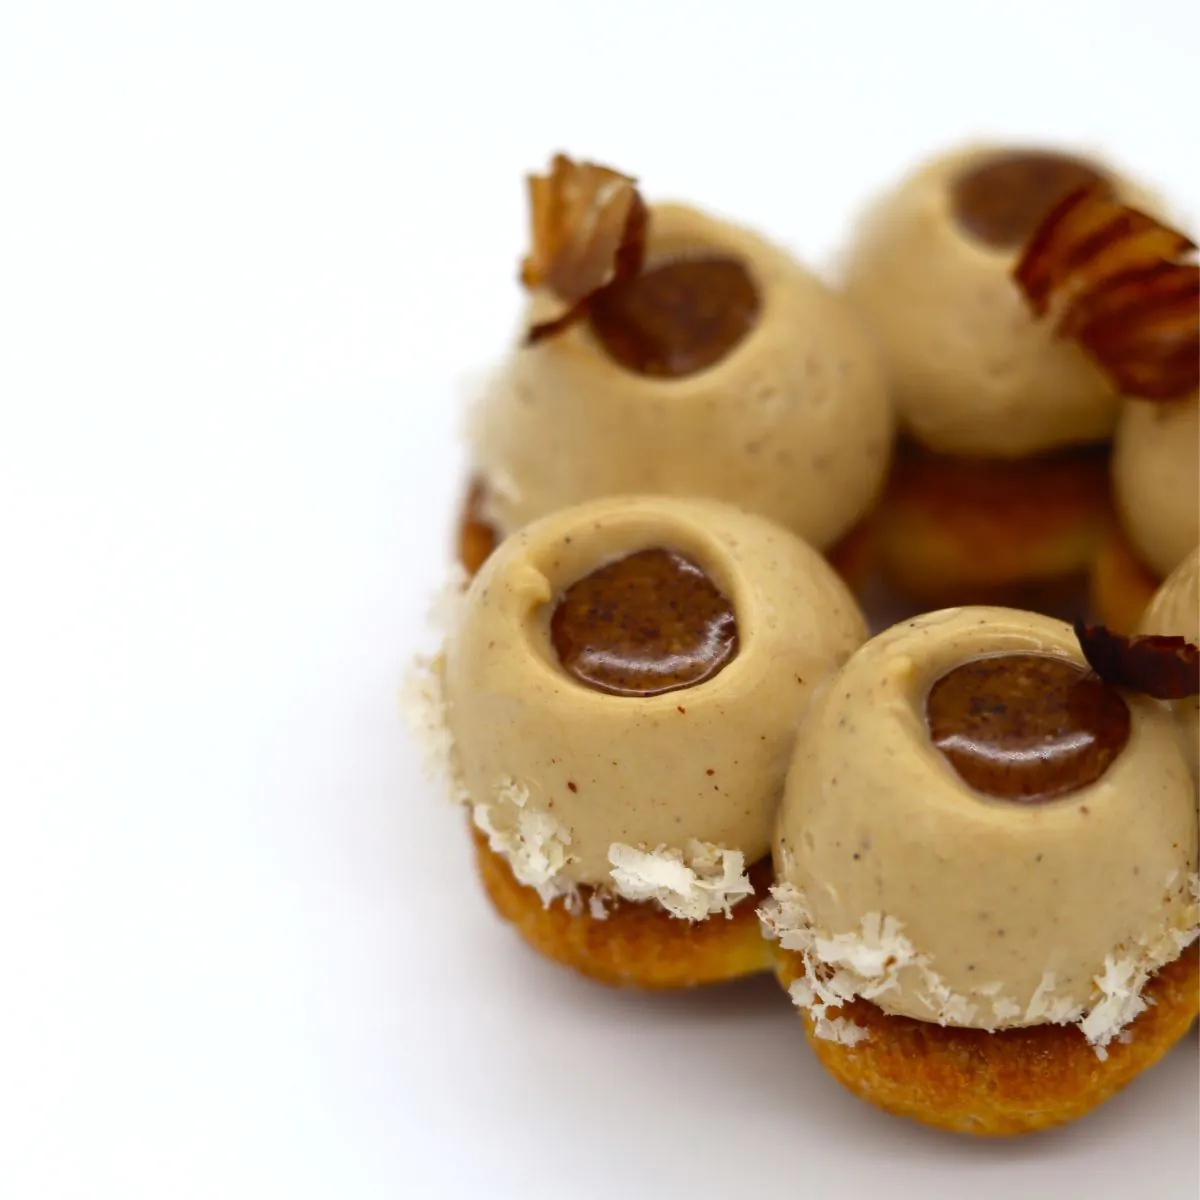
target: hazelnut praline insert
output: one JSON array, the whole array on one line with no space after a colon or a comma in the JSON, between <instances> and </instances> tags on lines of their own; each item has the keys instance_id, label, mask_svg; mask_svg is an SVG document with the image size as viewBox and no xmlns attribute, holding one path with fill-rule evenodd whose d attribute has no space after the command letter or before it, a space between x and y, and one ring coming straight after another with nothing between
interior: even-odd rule
<instances>
[{"instance_id":1,"label":"hazelnut praline insert","mask_svg":"<svg viewBox=\"0 0 1200 1200\"><path fill-rule=\"evenodd\" d=\"M1130 726L1129 708L1116 690L1105 685L1085 668L1055 656L1039 654L995 654L967 661L941 676L931 688L925 708L931 739L967 785L991 797L1018 802L1045 801L1074 792L1097 781L1128 742Z\"/></svg>"},{"instance_id":2,"label":"hazelnut praline insert","mask_svg":"<svg viewBox=\"0 0 1200 1200\"><path fill-rule=\"evenodd\" d=\"M732 352L755 327L762 306L754 279L744 263L735 258L705 255L657 265L624 283L602 291L592 301L589 314L592 332L612 359L635 374L666 379L683 378L713 366Z\"/></svg>"},{"instance_id":3,"label":"hazelnut praline insert","mask_svg":"<svg viewBox=\"0 0 1200 1200\"><path fill-rule=\"evenodd\" d=\"M1112 187L1106 176L1093 164L1077 158L1043 150L1000 151L968 164L950 185L953 216L966 232L988 246L1006 250L1021 247L1055 206L1069 194L1082 187L1101 186L1110 195Z\"/></svg>"},{"instance_id":4,"label":"hazelnut praline insert","mask_svg":"<svg viewBox=\"0 0 1200 1200\"><path fill-rule=\"evenodd\" d=\"M997 654L1050 655L1082 668L1083 661L1072 629L1063 622L1015 610L966 608L933 613L897 625L862 647L813 706L800 729L781 808L775 850L776 874L805 898L813 928L821 938L859 937L868 918L893 918L924 964L900 968L895 986L871 999L887 1013L991 1029L1026 1024L1087 1008L1097 1000L1094 981L1111 961L1150 967L1179 954L1176 936L1191 925L1189 879L1196 867L1196 807L1191 780L1168 713L1158 702L1125 693L1130 719L1129 741L1095 782L1045 803L1021 804L991 797L968 786L933 743L925 719L925 701L932 683L966 661Z\"/></svg>"},{"instance_id":5,"label":"hazelnut praline insert","mask_svg":"<svg viewBox=\"0 0 1200 1200\"><path fill-rule=\"evenodd\" d=\"M551 621L551 640L564 670L585 685L613 695L649 696L691 687L713 677L733 658L737 649L737 626L732 606L696 564L671 551L652 549L632 554L597 569L566 589L556 606Z\"/></svg>"},{"instance_id":6,"label":"hazelnut praline insert","mask_svg":"<svg viewBox=\"0 0 1200 1200\"><path fill-rule=\"evenodd\" d=\"M865 621L845 586L812 548L770 522L715 502L623 497L579 506L534 523L500 544L469 587L457 626L445 644L443 675L448 721L462 783L473 805L487 806L493 827L515 835L535 817L552 819L565 859L559 872L562 883L611 886L609 851L613 845L684 850L692 840L740 852L748 865L769 850L772 821L794 732L810 697L866 638ZM640 552L665 548L697 565L736 613L738 652L718 673L686 689L645 696L611 695L583 685L565 672L551 642L551 617L558 600L576 583L602 567Z\"/></svg>"}]
</instances>

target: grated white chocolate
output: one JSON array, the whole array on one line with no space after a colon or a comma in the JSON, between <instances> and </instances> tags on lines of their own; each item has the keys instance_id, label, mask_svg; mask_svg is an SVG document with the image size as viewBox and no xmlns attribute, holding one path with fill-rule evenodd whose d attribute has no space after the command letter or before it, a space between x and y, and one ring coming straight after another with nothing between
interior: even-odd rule
<instances>
[{"instance_id":1,"label":"grated white chocolate","mask_svg":"<svg viewBox=\"0 0 1200 1200\"><path fill-rule=\"evenodd\" d=\"M547 907L557 898L566 897L569 909L577 910L580 905L578 888L560 878L563 868L569 861L570 832L548 813L527 807L528 789L512 778L501 779L495 788L493 804L475 803L472 808L472 818L477 828L487 836L490 849L504 858L518 882L534 889ZM498 828L493 818L494 810L506 806L516 809L515 819L509 829Z\"/></svg>"},{"instance_id":2,"label":"grated white chocolate","mask_svg":"<svg viewBox=\"0 0 1200 1200\"><path fill-rule=\"evenodd\" d=\"M773 887L769 898L758 912L766 934L778 938L783 948L801 954L805 974L788 988L794 1004L808 1012L817 1037L852 1046L868 1038L868 1032L845 1017L828 1015L857 997L870 1000L897 986L898 971L918 962L919 957L911 944L903 935L897 920L874 914L864 917L860 933L821 937L813 927L809 909L801 892L789 883Z\"/></svg>"},{"instance_id":3,"label":"grated white chocolate","mask_svg":"<svg viewBox=\"0 0 1200 1200\"><path fill-rule=\"evenodd\" d=\"M439 654L434 656L417 656L410 664L401 693L401 710L418 743L424 776L444 784L446 797L451 803L464 804L469 802L469 797L458 766L454 742L447 723L447 706L442 683L442 658Z\"/></svg>"},{"instance_id":4,"label":"grated white chocolate","mask_svg":"<svg viewBox=\"0 0 1200 1200\"><path fill-rule=\"evenodd\" d=\"M1122 1033L1149 1005L1142 991L1158 969L1175 960L1200 934L1200 875L1192 874L1179 890L1187 891L1191 903L1187 904L1188 928L1167 928L1154 941L1140 940L1134 952L1119 958L1115 953L1106 956L1102 972L1093 979L1100 996L1079 1022L1079 1026L1102 1059L1107 1057L1105 1047Z\"/></svg>"},{"instance_id":5,"label":"grated white chocolate","mask_svg":"<svg viewBox=\"0 0 1200 1200\"><path fill-rule=\"evenodd\" d=\"M417 655L409 663L401 689L400 704L402 714L417 740L422 759L423 772L427 778L443 782L451 803L464 804L469 800L456 759L454 743L447 723L447 705L443 682L443 656L441 652L432 655ZM461 615L468 577L461 565L455 564L431 600L426 614L428 623L444 637L456 628Z\"/></svg>"},{"instance_id":6,"label":"grated white chocolate","mask_svg":"<svg viewBox=\"0 0 1200 1200\"><path fill-rule=\"evenodd\" d=\"M652 851L614 842L609 849L610 874L617 894L633 902L656 901L672 916L697 922L720 912L731 918L733 905L754 892L746 872L743 853L692 839L683 850L661 846Z\"/></svg>"},{"instance_id":7,"label":"grated white chocolate","mask_svg":"<svg viewBox=\"0 0 1200 1200\"><path fill-rule=\"evenodd\" d=\"M1025 1008L1000 993L1000 983L983 984L969 997L953 994L933 969L929 959L915 950L897 919L874 912L863 917L859 931L826 936L815 929L804 895L791 884L775 885L759 913L766 934L778 939L783 948L800 954L805 972L789 989L794 1003L809 1013L817 1037L853 1046L870 1035L834 1012L856 998L872 1001L899 985L899 973L910 968L919 972L926 999L941 1025L995 1030L1005 1025L1076 1024L1101 1060L1107 1058L1106 1046L1121 1035L1150 1003L1141 993L1156 971L1175 959L1200 933L1196 900L1189 906L1187 930L1168 928L1153 942L1141 942L1127 955L1109 954L1094 981L1094 990L1088 1004L1078 1004L1068 995L1056 993L1056 975L1047 970ZM1195 875L1187 883L1195 898L1200 886Z\"/></svg>"}]
</instances>

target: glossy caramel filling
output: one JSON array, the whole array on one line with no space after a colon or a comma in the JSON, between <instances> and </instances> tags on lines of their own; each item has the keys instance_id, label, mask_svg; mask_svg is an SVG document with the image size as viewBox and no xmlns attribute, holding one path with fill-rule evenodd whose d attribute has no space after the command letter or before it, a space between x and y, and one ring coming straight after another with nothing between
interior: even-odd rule
<instances>
[{"instance_id":1,"label":"glossy caramel filling","mask_svg":"<svg viewBox=\"0 0 1200 1200\"><path fill-rule=\"evenodd\" d=\"M674 552L657 549L638 552L599 568L565 590L550 621L551 642L563 668L572 678L594 690L621 696L651 696L695 686L719 673L737 655L738 637L733 606L696 564Z\"/></svg>"},{"instance_id":2,"label":"glossy caramel filling","mask_svg":"<svg viewBox=\"0 0 1200 1200\"><path fill-rule=\"evenodd\" d=\"M987 796L1018 802L1045 802L1078 791L1100 779L1127 743L1130 733L1130 712L1123 698L1084 668L1061 658L1038 654L1004 654L975 659L951 670L935 682L927 701L927 723L933 743L968 785Z\"/></svg>"},{"instance_id":3,"label":"glossy caramel filling","mask_svg":"<svg viewBox=\"0 0 1200 1200\"><path fill-rule=\"evenodd\" d=\"M1054 206L1072 192L1083 186L1104 185L1111 194L1110 182L1091 164L1071 157L1043 151L1012 151L988 157L970 167L953 182L951 200L954 217L963 230L983 243L998 249L1015 247L1025 242L1035 231Z\"/></svg>"},{"instance_id":4,"label":"glossy caramel filling","mask_svg":"<svg viewBox=\"0 0 1200 1200\"><path fill-rule=\"evenodd\" d=\"M761 298L748 269L735 258L719 257L678 260L650 269L623 284L600 291L590 303L589 312L593 332L611 358L632 373L659 378L683 378L712 366L732 352L757 324Z\"/></svg>"}]
</instances>

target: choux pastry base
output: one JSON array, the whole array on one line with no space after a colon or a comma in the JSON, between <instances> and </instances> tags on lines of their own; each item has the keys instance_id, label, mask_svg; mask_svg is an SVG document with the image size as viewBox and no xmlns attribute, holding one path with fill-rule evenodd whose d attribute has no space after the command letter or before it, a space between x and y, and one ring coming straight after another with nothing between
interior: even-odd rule
<instances>
[{"instance_id":1,"label":"choux pastry base","mask_svg":"<svg viewBox=\"0 0 1200 1200\"><path fill-rule=\"evenodd\" d=\"M868 1031L870 1037L854 1047L815 1037L807 1014L803 1016L808 1041L819 1059L834 1077L857 1096L890 1113L947 1131L990 1137L1018 1135L1064 1124L1101 1105L1162 1057L1188 1032L1200 1006L1200 959L1195 942L1181 957L1160 971L1144 992L1151 1005L1129 1026L1130 1040L1111 1042L1102 1061L1075 1026L1045 1025L994 1032L949 1027L888 1015L869 1002L856 1000L839 1013ZM800 956L777 948L776 971L785 988L803 974Z\"/></svg>"},{"instance_id":2,"label":"choux pastry base","mask_svg":"<svg viewBox=\"0 0 1200 1200\"><path fill-rule=\"evenodd\" d=\"M771 862L765 857L748 871L756 893L734 906L731 918L718 914L697 923L674 917L652 902L607 901L605 919L590 916L585 893L581 912L570 913L560 899L547 908L535 890L518 882L505 861L491 850L484 835L473 829L477 865L484 887L496 911L514 926L528 944L547 957L599 983L653 990L676 990L721 982L771 970L771 949L762 934L756 911L772 881Z\"/></svg>"},{"instance_id":3,"label":"choux pastry base","mask_svg":"<svg viewBox=\"0 0 1200 1200\"><path fill-rule=\"evenodd\" d=\"M897 454L885 496L875 519L878 563L885 580L905 598L928 609L966 604L989 604L1043 611L1057 611L1083 591L1083 583L1110 516L1107 453L1095 450L1007 462L938 456L908 445Z\"/></svg>"}]
</instances>

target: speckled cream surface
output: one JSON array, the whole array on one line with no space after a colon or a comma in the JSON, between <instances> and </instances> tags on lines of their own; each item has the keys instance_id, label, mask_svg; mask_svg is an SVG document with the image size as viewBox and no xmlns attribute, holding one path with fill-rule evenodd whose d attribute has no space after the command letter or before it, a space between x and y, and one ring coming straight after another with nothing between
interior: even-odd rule
<instances>
[{"instance_id":1,"label":"speckled cream surface","mask_svg":"<svg viewBox=\"0 0 1200 1200\"><path fill-rule=\"evenodd\" d=\"M557 888L584 883L622 893L620 879L639 867L635 855L610 853L615 845L648 852L677 850L687 856L690 842L739 852L747 865L766 854L795 730L814 692L867 637L864 619L844 585L815 551L773 523L717 503L653 497L602 500L561 512L524 528L501 545L473 581L444 650L442 669L446 719L463 788L470 804L487 808L487 822L503 837L534 816L552 821L562 854L552 866ZM587 688L560 669L548 634L553 606L565 588L609 561L652 547L673 550L696 562L732 602L738 626L739 653L719 674L697 686L649 697L614 696Z\"/></svg>"},{"instance_id":2,"label":"speckled cream surface","mask_svg":"<svg viewBox=\"0 0 1200 1200\"><path fill-rule=\"evenodd\" d=\"M1200 549L1193 549L1158 589L1142 619L1139 633L1183 637L1193 644L1200 645ZM1172 708L1177 718L1186 753L1194 776L1200 780L1200 698L1193 697L1172 703Z\"/></svg>"},{"instance_id":3,"label":"speckled cream surface","mask_svg":"<svg viewBox=\"0 0 1200 1200\"><path fill-rule=\"evenodd\" d=\"M895 626L863 647L815 703L801 729L780 813L775 859L781 883L797 890L817 938L836 948L841 938L861 948L863 931L901 935L913 960L891 972L873 1002L887 1013L988 1029L1081 1017L1107 999L1104 1037L1114 1032L1137 998L1120 994L1180 952L1196 916L1190 878L1196 867L1196 807L1191 779L1168 712L1157 702L1128 694L1132 723L1128 745L1097 783L1053 802L1021 805L984 796L967 787L929 741L923 706L932 682L965 660L996 652L1045 653L1083 663L1071 629L1062 622L1014 610L971 608L937 612Z\"/></svg>"},{"instance_id":4,"label":"speckled cream surface","mask_svg":"<svg viewBox=\"0 0 1200 1200\"><path fill-rule=\"evenodd\" d=\"M964 148L927 162L876 202L862 220L841 265L845 294L874 334L882 350L902 427L924 446L940 453L1000 458L1015 458L1108 438L1116 425L1120 401L1110 383L1075 344L1056 338L1046 323L1035 320L1011 276L1021 248L994 248L962 230L952 212L951 186L958 175L1005 148L979 145ZM1125 202L1148 208L1154 201L1134 186L1107 171Z\"/></svg>"},{"instance_id":5,"label":"speckled cream surface","mask_svg":"<svg viewBox=\"0 0 1200 1200\"><path fill-rule=\"evenodd\" d=\"M1114 495L1124 529L1138 553L1162 578L1170 574L1200 540L1200 398L1194 396L1177 401L1157 402L1129 400L1124 405L1114 442L1113 467Z\"/></svg>"},{"instance_id":6,"label":"speckled cream surface","mask_svg":"<svg viewBox=\"0 0 1200 1200\"><path fill-rule=\"evenodd\" d=\"M648 263L707 253L734 256L748 268L761 295L758 323L730 354L708 369L679 379L648 378L629 372L610 359L584 323L535 347L516 349L493 376L472 413L468 433L474 468L488 485L488 517L504 534L570 504L621 493L698 495L734 503L780 522L821 549L830 546L866 514L883 486L892 440L892 413L876 351L844 302L785 252L754 233L680 205L652 207ZM561 308L548 296L536 295L523 326Z\"/></svg>"}]
</instances>

